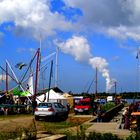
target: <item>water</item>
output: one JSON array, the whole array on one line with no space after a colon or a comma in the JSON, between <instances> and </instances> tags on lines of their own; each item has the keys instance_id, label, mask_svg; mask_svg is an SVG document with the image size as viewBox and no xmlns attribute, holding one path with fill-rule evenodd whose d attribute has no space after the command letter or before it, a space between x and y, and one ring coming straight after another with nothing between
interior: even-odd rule
<instances>
[{"instance_id":1,"label":"water","mask_svg":"<svg viewBox=\"0 0 140 140\"><path fill-rule=\"evenodd\" d=\"M125 99L126 102L130 104L133 103L140 101L140 99Z\"/></svg>"}]
</instances>

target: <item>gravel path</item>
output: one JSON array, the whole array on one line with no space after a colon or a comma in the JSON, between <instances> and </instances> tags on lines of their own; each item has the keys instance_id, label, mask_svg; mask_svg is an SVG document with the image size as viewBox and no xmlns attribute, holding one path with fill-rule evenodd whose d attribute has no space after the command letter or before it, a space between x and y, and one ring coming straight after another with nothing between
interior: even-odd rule
<instances>
[{"instance_id":1,"label":"gravel path","mask_svg":"<svg viewBox=\"0 0 140 140\"><path fill-rule=\"evenodd\" d=\"M123 129L118 129L117 126L118 125L117 122L113 122L101 123L92 122L91 124L93 125L89 127L86 131L87 133L92 132L96 131L94 132L106 133L110 133L118 135L120 137L125 138L131 135L131 132L129 130Z\"/></svg>"}]
</instances>

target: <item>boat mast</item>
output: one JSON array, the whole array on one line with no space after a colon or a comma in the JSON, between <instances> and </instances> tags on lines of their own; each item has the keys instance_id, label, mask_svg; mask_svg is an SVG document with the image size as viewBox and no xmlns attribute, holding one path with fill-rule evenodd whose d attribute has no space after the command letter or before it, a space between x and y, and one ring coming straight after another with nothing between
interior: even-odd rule
<instances>
[{"instance_id":1,"label":"boat mast","mask_svg":"<svg viewBox=\"0 0 140 140\"><path fill-rule=\"evenodd\" d=\"M35 84L35 89L34 94L36 99L37 90L38 82L38 76L39 64L40 52L40 48L38 48L37 52L37 56L36 67L36 71Z\"/></svg>"},{"instance_id":2,"label":"boat mast","mask_svg":"<svg viewBox=\"0 0 140 140\"><path fill-rule=\"evenodd\" d=\"M139 69L140 63L140 48L138 46L137 51L137 57L136 55L137 63L137 95L135 96L138 96L139 90L140 79L139 79L140 67Z\"/></svg>"},{"instance_id":3,"label":"boat mast","mask_svg":"<svg viewBox=\"0 0 140 140\"><path fill-rule=\"evenodd\" d=\"M115 96L117 92L117 82L115 80L114 84L115 92Z\"/></svg>"},{"instance_id":4,"label":"boat mast","mask_svg":"<svg viewBox=\"0 0 140 140\"><path fill-rule=\"evenodd\" d=\"M6 61L6 94L8 94L8 65Z\"/></svg>"},{"instance_id":5,"label":"boat mast","mask_svg":"<svg viewBox=\"0 0 140 140\"><path fill-rule=\"evenodd\" d=\"M58 85L58 53L59 49L60 48L56 47L56 63L55 76L55 87L59 86Z\"/></svg>"},{"instance_id":6,"label":"boat mast","mask_svg":"<svg viewBox=\"0 0 140 140\"><path fill-rule=\"evenodd\" d=\"M42 76L41 75L40 69L41 65L41 57L42 45L42 40L41 35L40 33L39 46L40 50L39 59L39 64L38 73L38 77ZM39 89L41 87L40 83L41 84L40 78L38 79L38 83Z\"/></svg>"},{"instance_id":7,"label":"boat mast","mask_svg":"<svg viewBox=\"0 0 140 140\"><path fill-rule=\"evenodd\" d=\"M53 69L53 61L52 59L51 64L50 74L49 81L49 86L48 93L47 102L49 102L49 96L51 84L52 73Z\"/></svg>"},{"instance_id":8,"label":"boat mast","mask_svg":"<svg viewBox=\"0 0 140 140\"><path fill-rule=\"evenodd\" d=\"M95 98L98 98L98 70L96 66L96 73L95 86Z\"/></svg>"}]
</instances>

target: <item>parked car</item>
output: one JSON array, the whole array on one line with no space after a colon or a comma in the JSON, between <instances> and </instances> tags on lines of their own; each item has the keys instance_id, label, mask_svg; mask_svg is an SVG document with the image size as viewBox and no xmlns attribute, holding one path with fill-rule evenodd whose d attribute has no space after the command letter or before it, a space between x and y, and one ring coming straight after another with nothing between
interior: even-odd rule
<instances>
[{"instance_id":1,"label":"parked car","mask_svg":"<svg viewBox=\"0 0 140 140\"><path fill-rule=\"evenodd\" d=\"M56 102L42 102L44 103L39 103L39 104L35 110L34 116L35 114L35 120L39 120L41 118L55 119L56 120L60 119L60 118L65 120L66 118L67 120L68 114L68 109L60 103Z\"/></svg>"},{"instance_id":2,"label":"parked car","mask_svg":"<svg viewBox=\"0 0 140 140\"><path fill-rule=\"evenodd\" d=\"M81 99L78 101L74 102L74 110L75 114L81 113L79 114L85 114L83 113L89 114L91 109L92 109L92 105L91 100L90 98L83 98L85 99Z\"/></svg>"}]
</instances>

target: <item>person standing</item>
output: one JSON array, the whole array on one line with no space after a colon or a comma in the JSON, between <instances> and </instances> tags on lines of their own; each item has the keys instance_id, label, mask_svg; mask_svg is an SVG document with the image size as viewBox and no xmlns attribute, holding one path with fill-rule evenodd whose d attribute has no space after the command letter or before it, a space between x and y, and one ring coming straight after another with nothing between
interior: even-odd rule
<instances>
[{"instance_id":1,"label":"person standing","mask_svg":"<svg viewBox=\"0 0 140 140\"><path fill-rule=\"evenodd\" d=\"M102 106L98 106L97 111L96 109L97 122L102 122L102 119L103 111L101 107Z\"/></svg>"},{"instance_id":2,"label":"person standing","mask_svg":"<svg viewBox=\"0 0 140 140\"><path fill-rule=\"evenodd\" d=\"M37 102L35 97L33 97L32 102L32 114L34 115L35 110L37 106Z\"/></svg>"}]
</instances>

